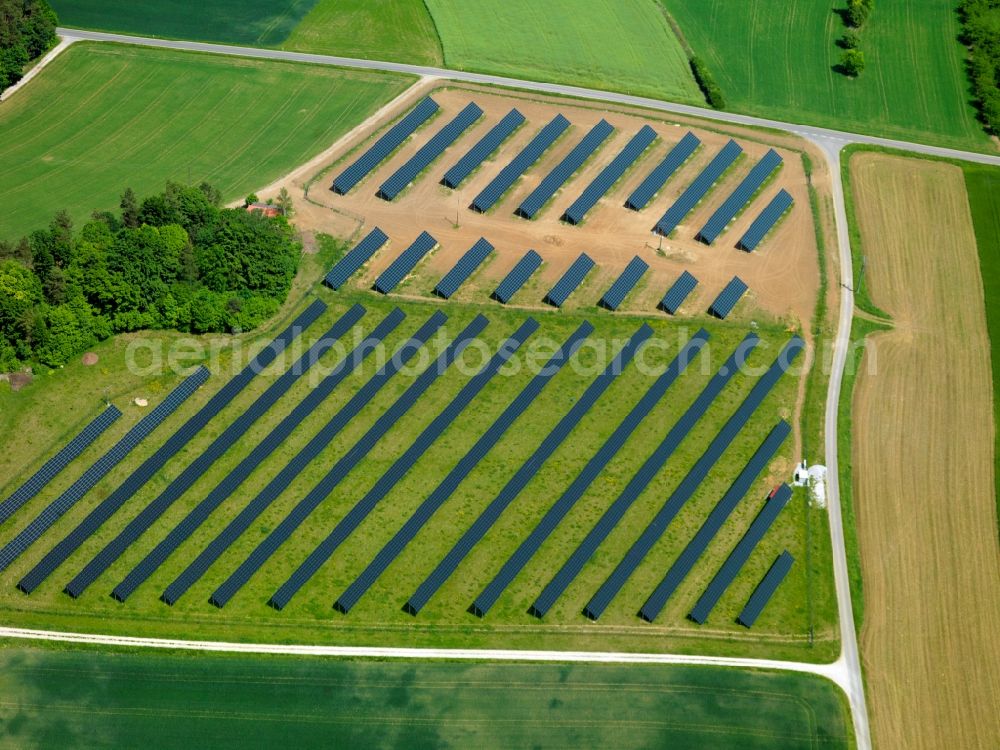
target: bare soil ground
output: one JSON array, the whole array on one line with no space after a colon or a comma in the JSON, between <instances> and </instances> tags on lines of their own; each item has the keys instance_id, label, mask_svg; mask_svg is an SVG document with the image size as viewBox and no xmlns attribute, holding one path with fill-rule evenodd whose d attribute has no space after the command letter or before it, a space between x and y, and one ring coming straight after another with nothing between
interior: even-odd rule
<instances>
[{"instance_id":1,"label":"bare soil ground","mask_svg":"<svg viewBox=\"0 0 1000 750\"><path fill-rule=\"evenodd\" d=\"M991 374L982 282L962 171L950 165L864 153L850 161L858 214L868 266L867 281L874 302L894 316L895 330L874 337L875 358L857 379L853 408L853 454L855 491L866 604L861 640L876 745L883 748L994 748L1000 746L1000 643L995 634L1000 618L1000 556L996 535Z\"/></svg>"}]
</instances>

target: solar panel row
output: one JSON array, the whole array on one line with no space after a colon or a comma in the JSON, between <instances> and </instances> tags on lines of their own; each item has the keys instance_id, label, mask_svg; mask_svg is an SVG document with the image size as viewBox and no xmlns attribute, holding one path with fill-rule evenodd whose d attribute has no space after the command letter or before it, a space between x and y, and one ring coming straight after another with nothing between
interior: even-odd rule
<instances>
[{"instance_id":1,"label":"solar panel row","mask_svg":"<svg viewBox=\"0 0 1000 750\"><path fill-rule=\"evenodd\" d=\"M382 184L377 194L381 198L391 201L410 184L436 159L482 116L483 112L475 103L470 102L467 106L428 140L413 156Z\"/></svg>"},{"instance_id":2,"label":"solar panel row","mask_svg":"<svg viewBox=\"0 0 1000 750\"><path fill-rule=\"evenodd\" d=\"M332 369L282 420L278 425L187 514L126 576L112 591L111 596L122 603L185 541L194 533L213 511L220 506L299 424L303 418L309 415L347 375L346 368L339 366ZM308 367L356 324L366 312L360 305L354 305L338 319L313 349L309 359L303 366ZM398 310L395 319L402 320L402 313Z\"/></svg>"},{"instance_id":3,"label":"solar panel row","mask_svg":"<svg viewBox=\"0 0 1000 750\"><path fill-rule=\"evenodd\" d=\"M741 209L761 187L770 176L782 164L782 159L773 149L769 149L767 153L758 161L740 183L711 216L696 236L696 239L709 245L723 232Z\"/></svg>"},{"instance_id":4,"label":"solar panel row","mask_svg":"<svg viewBox=\"0 0 1000 750\"><path fill-rule=\"evenodd\" d=\"M493 179L472 202L471 209L483 213L491 208L526 170L531 167L571 124L563 115L558 115L539 131L535 136Z\"/></svg>"},{"instance_id":5,"label":"solar panel row","mask_svg":"<svg viewBox=\"0 0 1000 750\"><path fill-rule=\"evenodd\" d=\"M534 250L528 250L504 279L491 294L491 298L504 304L508 303L513 296L517 293L530 277L542 264L542 257Z\"/></svg>"},{"instance_id":6,"label":"solar panel row","mask_svg":"<svg viewBox=\"0 0 1000 750\"><path fill-rule=\"evenodd\" d=\"M306 444L225 527L165 590L160 599L171 606L199 579L218 558L250 525L329 444L344 428L366 402L365 398L373 398L378 388L365 389L365 397L355 396L330 419ZM330 377L337 380L324 381L331 389L357 369L376 350L387 335L392 332L406 316L397 308L385 317L361 343L338 363ZM380 385L386 382L384 378L377 378ZM305 412L300 415L304 418L309 413Z\"/></svg>"},{"instance_id":7,"label":"solar panel row","mask_svg":"<svg viewBox=\"0 0 1000 750\"><path fill-rule=\"evenodd\" d=\"M658 474L680 444L695 426L757 345L759 338L751 332L738 346L634 475L624 489L603 515L533 603L529 613L542 618L551 608L596 552L599 547L654 478Z\"/></svg>"},{"instance_id":8,"label":"solar panel row","mask_svg":"<svg viewBox=\"0 0 1000 750\"><path fill-rule=\"evenodd\" d=\"M325 277L326 284L335 290L339 289L343 284L367 262L371 259L374 255L388 240L388 236L380 228L376 227L342 258L338 261L330 272Z\"/></svg>"},{"instance_id":9,"label":"solar panel row","mask_svg":"<svg viewBox=\"0 0 1000 750\"><path fill-rule=\"evenodd\" d=\"M714 607L743 567L753 550L787 504L791 496L791 489L783 483L778 489L773 492L744 535L725 561L699 598L689 615L692 620L703 625Z\"/></svg>"},{"instance_id":10,"label":"solar panel row","mask_svg":"<svg viewBox=\"0 0 1000 750\"><path fill-rule=\"evenodd\" d=\"M51 458L47 461L27 480L0 504L0 523L4 522L26 503L33 498L70 463L74 460L112 425L123 414L113 405L109 404L103 412L96 417Z\"/></svg>"},{"instance_id":11,"label":"solar panel row","mask_svg":"<svg viewBox=\"0 0 1000 750\"><path fill-rule=\"evenodd\" d=\"M481 237L462 257L455 265L438 283L434 288L433 293L445 299L450 298L458 289L479 267L487 259L494 249L493 245Z\"/></svg>"},{"instance_id":12,"label":"solar panel row","mask_svg":"<svg viewBox=\"0 0 1000 750\"><path fill-rule=\"evenodd\" d=\"M383 415L274 530L213 594L210 601L217 606L223 607L316 507L396 423L423 391L419 390L413 397L400 399ZM413 443L357 505L359 512L346 523L342 521L338 526L349 534L353 527L346 529L347 525L359 523L367 513L409 470L416 461L453 421L538 326L537 322L529 318L501 347L491 360L469 381L452 401L421 433ZM435 366L435 372L427 378L425 389L445 368Z\"/></svg>"},{"instance_id":13,"label":"solar panel row","mask_svg":"<svg viewBox=\"0 0 1000 750\"><path fill-rule=\"evenodd\" d=\"M625 204L627 208L637 211L643 209L662 188L670 178L694 152L701 144L700 140L689 131L671 150L663 160L653 169L628 198Z\"/></svg>"},{"instance_id":14,"label":"solar panel row","mask_svg":"<svg viewBox=\"0 0 1000 750\"><path fill-rule=\"evenodd\" d=\"M748 395L719 431L708 447L691 468L637 540L630 548L622 560L587 604L583 613L591 619L597 620L662 535L672 520L686 503L768 394L804 346L804 342L797 336L789 340L765 374L756 382Z\"/></svg>"},{"instance_id":15,"label":"solar panel row","mask_svg":"<svg viewBox=\"0 0 1000 750\"><path fill-rule=\"evenodd\" d=\"M745 495L756 478L771 460L791 431L790 424L781 419L771 431L723 496L715 506L639 611L639 616L649 622L653 622L677 588L683 581Z\"/></svg>"},{"instance_id":16,"label":"solar panel row","mask_svg":"<svg viewBox=\"0 0 1000 750\"><path fill-rule=\"evenodd\" d=\"M731 139L716 155L700 174L696 177L664 214L654 227L654 231L664 236L668 236L708 192L725 171L729 168L742 152L741 147Z\"/></svg>"},{"instance_id":17,"label":"solar panel row","mask_svg":"<svg viewBox=\"0 0 1000 750\"><path fill-rule=\"evenodd\" d=\"M450 188L455 189L519 127L525 121L525 117L516 109L512 110L446 172L441 183Z\"/></svg>"},{"instance_id":18,"label":"solar panel row","mask_svg":"<svg viewBox=\"0 0 1000 750\"><path fill-rule=\"evenodd\" d=\"M581 223L587 214L597 203L618 181L657 137L656 131L646 124L583 191L564 213L562 219L574 225Z\"/></svg>"},{"instance_id":19,"label":"solar panel row","mask_svg":"<svg viewBox=\"0 0 1000 750\"><path fill-rule=\"evenodd\" d=\"M331 187L335 193L344 195L362 180L404 142L407 138L436 113L439 106L428 96L376 141L368 150L336 177Z\"/></svg>"},{"instance_id":20,"label":"solar panel row","mask_svg":"<svg viewBox=\"0 0 1000 750\"><path fill-rule=\"evenodd\" d=\"M623 302L625 298L639 282L649 267L647 263L635 255L620 275L599 301L598 305L612 311L617 310Z\"/></svg>"},{"instance_id":21,"label":"solar panel row","mask_svg":"<svg viewBox=\"0 0 1000 750\"><path fill-rule=\"evenodd\" d=\"M594 261L585 253L581 253L569 268L544 297L543 301L556 307L561 307L572 293L577 289L595 265Z\"/></svg>"},{"instance_id":22,"label":"solar panel row","mask_svg":"<svg viewBox=\"0 0 1000 750\"><path fill-rule=\"evenodd\" d=\"M748 628L752 627L775 592L777 588L787 575L794 561L792 556L786 549L777 558L754 591L737 619L738 622Z\"/></svg>"},{"instance_id":23,"label":"solar panel row","mask_svg":"<svg viewBox=\"0 0 1000 750\"><path fill-rule=\"evenodd\" d=\"M754 250L778 221L793 204L793 200L790 194L782 188L754 220L739 241L738 247L749 252Z\"/></svg>"},{"instance_id":24,"label":"solar panel row","mask_svg":"<svg viewBox=\"0 0 1000 750\"><path fill-rule=\"evenodd\" d=\"M733 278L719 294L709 308L709 313L714 316L725 319L749 288L738 276L734 276Z\"/></svg>"},{"instance_id":25,"label":"solar panel row","mask_svg":"<svg viewBox=\"0 0 1000 750\"><path fill-rule=\"evenodd\" d=\"M705 345L710 335L702 328L682 349L666 369L655 381L596 453L578 474L570 485L550 508L476 599L470 609L477 616L484 617L502 593L533 556L544 542L618 452L637 427Z\"/></svg>"},{"instance_id":26,"label":"solar panel row","mask_svg":"<svg viewBox=\"0 0 1000 750\"><path fill-rule=\"evenodd\" d=\"M298 336L325 311L326 305L317 299L268 345L261 350L240 373L235 376L210 398L206 404L179 428L115 490L92 510L73 530L50 550L34 568L19 582L18 587L26 593L30 593L41 583L130 499L169 461L192 439Z\"/></svg>"},{"instance_id":27,"label":"solar panel row","mask_svg":"<svg viewBox=\"0 0 1000 750\"><path fill-rule=\"evenodd\" d=\"M110 449L89 467L75 482L53 501L19 533L0 550L0 571L4 570L116 466L144 439L171 414L209 378L209 371L203 367L199 367L183 381L158 405L134 426Z\"/></svg>"},{"instance_id":28,"label":"solar panel row","mask_svg":"<svg viewBox=\"0 0 1000 750\"><path fill-rule=\"evenodd\" d=\"M677 311L697 285L699 281L691 274L685 270L668 290L657 307L673 316Z\"/></svg>"},{"instance_id":29,"label":"solar panel row","mask_svg":"<svg viewBox=\"0 0 1000 750\"><path fill-rule=\"evenodd\" d=\"M537 187L525 198L514 213L531 220L562 186L600 146L615 129L602 118L574 147L541 181Z\"/></svg>"},{"instance_id":30,"label":"solar panel row","mask_svg":"<svg viewBox=\"0 0 1000 750\"><path fill-rule=\"evenodd\" d=\"M557 449L565 440L600 397L630 363L638 349L649 339L653 331L647 324L643 324L624 345L601 374L594 379L585 391L506 484L409 599L403 609L415 616L451 575L469 552L483 537Z\"/></svg>"},{"instance_id":31,"label":"solar panel row","mask_svg":"<svg viewBox=\"0 0 1000 750\"><path fill-rule=\"evenodd\" d=\"M373 289L384 294L388 294L410 274L421 260L438 244L437 240L426 231L422 231L414 241L375 281Z\"/></svg>"}]
</instances>

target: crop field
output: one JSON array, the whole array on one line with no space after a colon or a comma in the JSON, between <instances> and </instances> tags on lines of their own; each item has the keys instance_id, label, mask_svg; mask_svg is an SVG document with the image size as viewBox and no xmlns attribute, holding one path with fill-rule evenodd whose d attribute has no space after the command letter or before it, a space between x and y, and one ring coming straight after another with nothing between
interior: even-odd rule
<instances>
[{"instance_id":1,"label":"crop field","mask_svg":"<svg viewBox=\"0 0 1000 750\"><path fill-rule=\"evenodd\" d=\"M880 0L861 34L867 69L854 81L833 70L843 51L835 44L845 28L834 4L824 0L808 0L791 4L783 0L709 1L661 0L677 21L689 43L705 61L721 87L730 109L791 121L975 150L993 150L975 117L964 69L965 51L957 40L959 28L952 0Z\"/></svg>"},{"instance_id":2,"label":"crop field","mask_svg":"<svg viewBox=\"0 0 1000 750\"><path fill-rule=\"evenodd\" d=\"M853 408L853 478L866 606L861 642L875 742L886 747L935 748L944 746L995 747L1000 741L996 719L1000 706L1000 677L982 666L1000 661L994 629L1000 617L1000 574L994 498L993 418L989 350L982 281L962 169L946 164L874 154L858 154L850 164L864 252L868 260L867 282L873 302L893 316L894 329L871 337L873 347L864 357L877 356L874 371L863 365L856 384Z\"/></svg>"},{"instance_id":3,"label":"crop field","mask_svg":"<svg viewBox=\"0 0 1000 750\"><path fill-rule=\"evenodd\" d=\"M698 667L367 662L268 657L252 659L218 655L102 654L80 650L56 651L10 647L0 650L0 726L8 742L21 746L65 745L139 746L153 741L159 747L245 747L249 735L255 744L325 745L332 739L346 746L432 748L467 745L504 747L606 745L693 747L734 743L750 748L850 748L849 718L837 687L823 679L806 675Z\"/></svg>"},{"instance_id":4,"label":"crop field","mask_svg":"<svg viewBox=\"0 0 1000 750\"><path fill-rule=\"evenodd\" d=\"M124 188L130 185L140 196L162 190L167 179L196 184L205 179L219 188L227 200L237 198L315 155L410 84L409 77L121 46L78 43L61 55L29 87L6 102L0 112L0 162L5 165L0 194L5 209L0 224L0 239L11 240L48 224L55 212L65 208L77 222L95 211L116 208Z\"/></svg>"}]
</instances>

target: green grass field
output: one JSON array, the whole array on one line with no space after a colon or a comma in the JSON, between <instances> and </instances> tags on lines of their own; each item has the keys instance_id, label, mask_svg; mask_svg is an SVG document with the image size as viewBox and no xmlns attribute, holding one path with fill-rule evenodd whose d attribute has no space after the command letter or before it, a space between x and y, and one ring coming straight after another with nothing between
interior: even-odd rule
<instances>
[{"instance_id":1,"label":"green grass field","mask_svg":"<svg viewBox=\"0 0 1000 750\"><path fill-rule=\"evenodd\" d=\"M728 109L791 121L975 150L993 150L972 110L964 68L964 50L957 40L959 29L952 0L925 0L916 4L905 0L880 0L861 35L868 68L854 81L832 70L842 54L836 43L845 28L835 9L845 5L824 0L808 0L791 4L782 0L710 1L661 0L678 22L689 43L707 63L726 96Z\"/></svg>"},{"instance_id":2,"label":"green grass field","mask_svg":"<svg viewBox=\"0 0 1000 750\"><path fill-rule=\"evenodd\" d=\"M267 184L324 149L410 84L408 77L113 45L79 43L60 56L31 85L0 108L0 163L5 165L0 197L5 209L0 225L0 239L10 240L48 224L55 212L66 208L77 222L86 219L93 210L116 208L124 188L131 185L140 196L162 190L167 179L189 183L212 182L229 201Z\"/></svg>"},{"instance_id":3,"label":"green grass field","mask_svg":"<svg viewBox=\"0 0 1000 750\"><path fill-rule=\"evenodd\" d=\"M841 694L831 682L807 675L699 667L627 665L550 665L410 662L358 662L322 659L51 650L11 646L0 650L0 729L4 745L16 746L241 747L256 745L435 748L452 747L646 747L697 748L735 744L748 748L848 748L853 745L848 713Z\"/></svg>"}]
</instances>

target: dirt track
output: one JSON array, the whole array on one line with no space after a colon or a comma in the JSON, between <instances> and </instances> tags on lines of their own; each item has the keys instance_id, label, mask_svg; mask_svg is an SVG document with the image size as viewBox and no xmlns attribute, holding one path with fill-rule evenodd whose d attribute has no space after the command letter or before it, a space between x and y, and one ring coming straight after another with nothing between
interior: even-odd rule
<instances>
[{"instance_id":1,"label":"dirt track","mask_svg":"<svg viewBox=\"0 0 1000 750\"><path fill-rule=\"evenodd\" d=\"M874 338L876 371L860 374L855 391L853 442L854 481L865 591L865 620L861 636L875 743L882 748L1000 748L1000 642L995 635L1000 619L1000 565L994 497L993 431L991 373L981 277L962 173L956 166L863 153L850 162L868 267L867 281L874 302L894 316L896 329Z\"/></svg>"}]
</instances>

